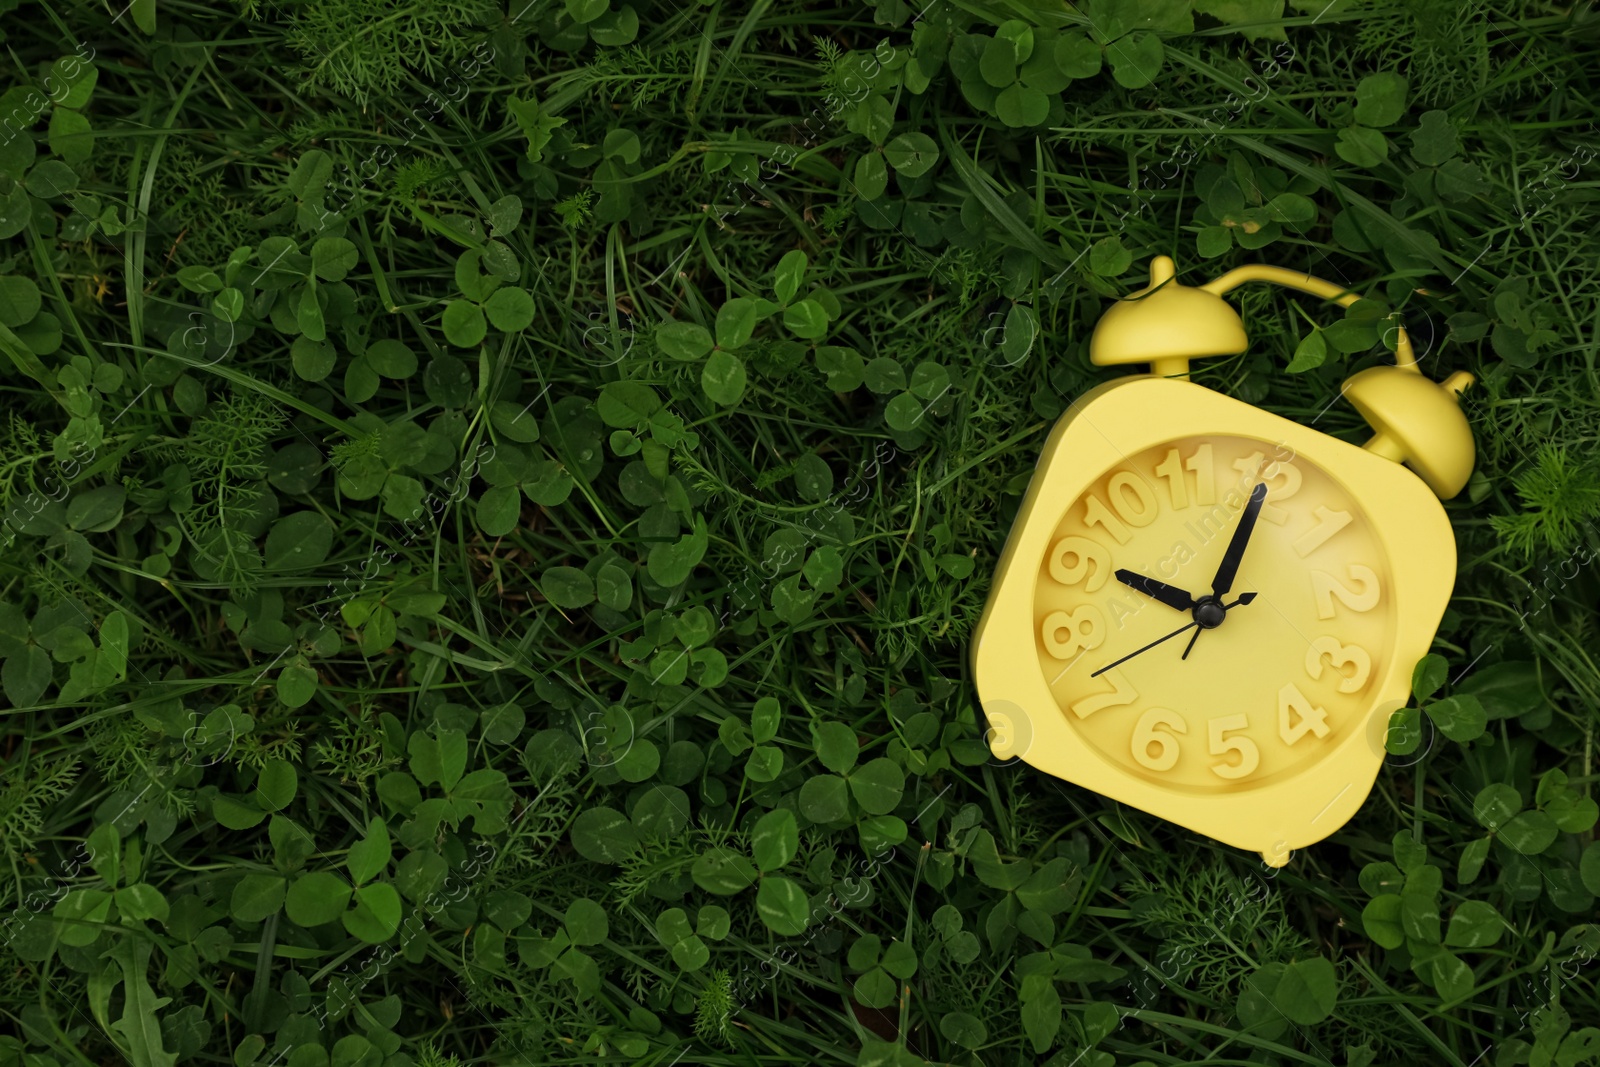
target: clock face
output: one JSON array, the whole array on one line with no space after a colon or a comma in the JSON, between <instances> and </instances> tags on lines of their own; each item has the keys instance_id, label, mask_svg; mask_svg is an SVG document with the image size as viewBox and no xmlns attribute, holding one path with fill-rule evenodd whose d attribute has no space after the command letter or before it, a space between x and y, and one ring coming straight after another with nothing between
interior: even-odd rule
<instances>
[{"instance_id":1,"label":"clock face","mask_svg":"<svg viewBox=\"0 0 1600 1067\"><path fill-rule=\"evenodd\" d=\"M1060 517L1036 574L1034 633L1040 670L1063 717L1100 755L1128 773L1170 789L1199 794L1237 792L1284 780L1323 758L1353 732L1363 730L1395 640L1391 570L1361 506L1345 487L1307 459L1267 441L1224 435L1177 438L1132 456L1102 474ZM1208 604L1220 566L1234 553L1238 565L1225 596ZM1240 552L1228 552L1242 521L1249 527ZM1252 522L1250 499L1259 484L1266 493Z\"/></svg>"}]
</instances>

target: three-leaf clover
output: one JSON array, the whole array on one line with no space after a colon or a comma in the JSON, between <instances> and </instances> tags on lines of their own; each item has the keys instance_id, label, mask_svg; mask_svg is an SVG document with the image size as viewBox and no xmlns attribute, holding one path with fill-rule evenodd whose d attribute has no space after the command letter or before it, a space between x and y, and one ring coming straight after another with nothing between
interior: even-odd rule
<instances>
[{"instance_id":1,"label":"three-leaf clover","mask_svg":"<svg viewBox=\"0 0 1600 1067\"><path fill-rule=\"evenodd\" d=\"M489 487L478 496L474 511L475 522L489 536L503 536L515 528L520 519L523 497L539 506L554 507L564 503L576 484L562 464L545 456L542 450L528 450L512 444L500 444L490 458L480 465L479 472Z\"/></svg>"},{"instance_id":2,"label":"three-leaf clover","mask_svg":"<svg viewBox=\"0 0 1600 1067\"><path fill-rule=\"evenodd\" d=\"M1276 166L1254 166L1239 153L1232 154L1226 167L1208 163L1200 169L1195 186L1201 201L1193 217L1202 226L1195 241L1200 256L1212 259L1229 251L1234 245L1251 250L1262 248L1282 236L1285 225L1301 231L1317 219L1316 205L1304 194L1314 189L1314 183L1300 178L1292 179Z\"/></svg>"},{"instance_id":3,"label":"three-leaf clover","mask_svg":"<svg viewBox=\"0 0 1600 1067\"><path fill-rule=\"evenodd\" d=\"M408 818L397 831L400 842L413 849L431 845L442 827L456 828L470 818L478 834L495 834L504 829L513 798L505 772L486 767L467 772L469 746L464 731L441 726L437 721L427 729L412 733L407 744L409 772L391 771L380 780L379 793L388 805ZM440 794L424 798L421 786L436 786Z\"/></svg>"},{"instance_id":4,"label":"three-leaf clover","mask_svg":"<svg viewBox=\"0 0 1600 1067\"><path fill-rule=\"evenodd\" d=\"M577 898L566 907L561 926L551 938L533 937L522 941L522 958L533 965L548 969L571 982L581 993L590 994L599 991L601 980L598 962L582 949L602 944L609 937L609 922L603 906L588 898Z\"/></svg>"},{"instance_id":5,"label":"three-leaf clover","mask_svg":"<svg viewBox=\"0 0 1600 1067\"><path fill-rule=\"evenodd\" d=\"M1420 115L1418 128L1410 134L1412 159L1431 170L1431 183L1438 196L1454 204L1488 192L1489 188L1481 167L1457 157L1461 147L1459 135L1447 111L1434 109Z\"/></svg>"},{"instance_id":6,"label":"three-leaf clover","mask_svg":"<svg viewBox=\"0 0 1600 1067\"><path fill-rule=\"evenodd\" d=\"M748 371L739 351L749 345L760 322L780 312L784 327L796 336L810 341L823 338L842 311L837 299L825 287L817 286L805 297L797 300L809 260L802 250L791 250L782 257L774 272L773 291L777 301L751 297L732 297L719 308L715 320L715 334L699 323L671 320L658 326L654 337L662 354L684 361L704 360L701 370L701 387L706 396L718 405L732 407L742 399L748 383Z\"/></svg>"},{"instance_id":7,"label":"three-leaf clover","mask_svg":"<svg viewBox=\"0 0 1600 1067\"><path fill-rule=\"evenodd\" d=\"M1251 1033L1265 1039L1274 1039L1288 1031L1290 1026L1313 1026L1330 1016L1337 1002L1338 986L1337 976L1333 963L1320 955L1308 959L1270 962L1258 968L1247 977L1240 995L1237 1009L1240 1019Z\"/></svg>"},{"instance_id":8,"label":"three-leaf clover","mask_svg":"<svg viewBox=\"0 0 1600 1067\"><path fill-rule=\"evenodd\" d=\"M727 677L728 665L724 654L709 645L717 633L716 619L705 605L695 605L674 618L657 609L648 613L641 637L624 643L620 650L624 661L635 664L655 685L676 686L692 679L697 686L718 687ZM597 597L608 582L619 588L612 596L624 603L631 599L631 577L618 563L614 562L598 568L595 584Z\"/></svg>"},{"instance_id":9,"label":"three-leaf clover","mask_svg":"<svg viewBox=\"0 0 1600 1067\"><path fill-rule=\"evenodd\" d=\"M791 936L804 930L811 920L809 899L803 888L792 879L775 873L793 859L798 849L798 825L792 811L781 807L768 812L757 821L750 834L756 869L747 871L748 861L730 850L725 850L732 868L727 874L734 885L759 871L756 905L757 914L768 928L781 935ZM708 858L706 853L697 863L697 868ZM708 884L697 877L703 888Z\"/></svg>"},{"instance_id":10,"label":"three-leaf clover","mask_svg":"<svg viewBox=\"0 0 1600 1067\"><path fill-rule=\"evenodd\" d=\"M798 529L785 527L768 536L764 545L763 569L771 573L788 575L773 584L769 595L772 608L781 620L795 625L810 618L820 597L839 588L843 581L845 562L844 557L837 545L825 544L807 549L808 535Z\"/></svg>"},{"instance_id":11,"label":"three-leaf clover","mask_svg":"<svg viewBox=\"0 0 1600 1067\"><path fill-rule=\"evenodd\" d=\"M878 934L867 934L857 939L850 948L847 959L850 969L860 973L853 983L854 998L865 1007L885 1008L894 1002L898 991L898 980L907 980L916 973L918 962L916 954L909 943L896 939L885 946Z\"/></svg>"},{"instance_id":12,"label":"three-leaf clover","mask_svg":"<svg viewBox=\"0 0 1600 1067\"><path fill-rule=\"evenodd\" d=\"M455 282L463 297L448 302L441 318L441 326L450 344L465 348L475 347L483 341L490 326L507 333L515 333L527 328L535 318L535 304L531 293L526 289L502 284L502 279L496 274L482 272L483 253L477 249L467 249L458 258L455 265Z\"/></svg>"},{"instance_id":13,"label":"three-leaf clover","mask_svg":"<svg viewBox=\"0 0 1600 1067\"><path fill-rule=\"evenodd\" d=\"M898 763L886 757L878 757L858 766L858 751L853 742L853 733L847 740L839 724L820 724L813 731L813 744L820 762L830 773L813 775L802 784L798 800L798 811L812 822L825 825L840 823L850 817L852 798L858 811L877 816L887 815L899 805L905 786L905 774Z\"/></svg>"},{"instance_id":14,"label":"three-leaf clover","mask_svg":"<svg viewBox=\"0 0 1600 1067\"><path fill-rule=\"evenodd\" d=\"M81 627L89 624L78 617L69 622L48 607L40 607L31 622L18 605L0 601L0 683L0 687L13 707L23 708L38 703L53 681L55 663L68 664L68 678L60 687L59 700L71 702L101 691L126 677L128 651L143 634L137 620L119 609L109 612L92 635ZM70 521L70 507L62 515Z\"/></svg>"},{"instance_id":15,"label":"three-leaf clover","mask_svg":"<svg viewBox=\"0 0 1600 1067\"><path fill-rule=\"evenodd\" d=\"M1488 948L1497 942L1506 925L1492 905L1478 901L1465 901L1455 909L1447 930L1443 927L1440 908L1442 869L1428 862L1428 849L1407 831L1400 831L1394 838L1395 863L1379 862L1364 866L1360 876L1361 886L1374 898L1362 912L1362 923L1368 937L1384 947L1394 949L1404 946L1410 954L1412 971L1435 988L1447 1002L1469 994L1474 984L1472 969L1453 950L1459 948Z\"/></svg>"},{"instance_id":16,"label":"three-leaf clover","mask_svg":"<svg viewBox=\"0 0 1600 1067\"><path fill-rule=\"evenodd\" d=\"M1047 917L1057 915L1071 906L1077 894L1077 886L1081 879L1067 858L1058 856L1037 867L1026 857L1006 861L1000 857L992 832L978 827L969 836L965 851L980 882L1005 894L985 922L985 933L992 947L1003 950L1016 935L1018 919L1029 913Z\"/></svg>"},{"instance_id":17,"label":"three-leaf clover","mask_svg":"<svg viewBox=\"0 0 1600 1067\"><path fill-rule=\"evenodd\" d=\"M454 446L446 436L409 421L389 425L367 412L361 412L351 421L365 435L335 448L334 457L338 471L337 485L341 494L352 500L365 500L380 497L384 512L397 519L412 520L422 513L428 490L416 475L439 474L448 469L456 458Z\"/></svg>"},{"instance_id":18,"label":"three-leaf clover","mask_svg":"<svg viewBox=\"0 0 1600 1067\"><path fill-rule=\"evenodd\" d=\"M259 773L255 787L250 794L217 793L212 802L212 812L217 821L229 829L242 830L256 826L271 813L284 810L293 799L298 789L298 774L293 765L281 759L271 759L266 762Z\"/></svg>"},{"instance_id":19,"label":"three-leaf clover","mask_svg":"<svg viewBox=\"0 0 1600 1067\"><path fill-rule=\"evenodd\" d=\"M1393 125L1405 112L1407 104L1408 81L1402 76L1388 71L1365 76L1358 84L1352 124L1339 130L1334 148L1340 157L1353 165L1369 169L1377 167L1389 157L1390 141L1378 128Z\"/></svg>"},{"instance_id":20,"label":"three-leaf clover","mask_svg":"<svg viewBox=\"0 0 1600 1067\"><path fill-rule=\"evenodd\" d=\"M719 940L727 935L730 928L730 917L726 909L712 903L699 908L695 927L690 925L687 912L680 907L667 908L655 920L655 932L671 953L675 962L686 971L698 970L710 960L710 950L704 939Z\"/></svg>"},{"instance_id":21,"label":"three-leaf clover","mask_svg":"<svg viewBox=\"0 0 1600 1067\"><path fill-rule=\"evenodd\" d=\"M804 251L795 249L782 256L774 271L773 288L777 306L767 301L758 301L759 314L762 318L776 310L782 310L782 324L792 333L805 340L817 341L826 335L832 322L840 317L842 309L836 297L825 287L816 284L804 298L798 299L807 271L809 260Z\"/></svg>"},{"instance_id":22,"label":"three-leaf clover","mask_svg":"<svg viewBox=\"0 0 1600 1067\"><path fill-rule=\"evenodd\" d=\"M60 941L68 946L82 947L92 944L100 937L102 924L114 923L119 915L124 921L121 925L130 925L152 919L165 923L170 915L168 900L155 886L139 881L145 857L138 837L126 841L113 822L98 824L85 840L90 868L108 888L74 888L54 903L52 913L57 920Z\"/></svg>"},{"instance_id":23,"label":"three-leaf clover","mask_svg":"<svg viewBox=\"0 0 1600 1067\"><path fill-rule=\"evenodd\" d=\"M35 356L51 355L60 347L62 336L60 320L52 313L44 310L42 296L36 283L30 278L18 275L0 275L0 327L5 327ZM79 378L88 375L92 380L95 370L86 357L76 357L83 361L81 365L74 359L75 373ZM119 375L116 384L103 379L104 383L113 387L103 391L110 392L120 383L120 369L113 363L101 363L101 367L108 368L102 374L115 372Z\"/></svg>"},{"instance_id":24,"label":"three-leaf clover","mask_svg":"<svg viewBox=\"0 0 1600 1067\"><path fill-rule=\"evenodd\" d=\"M1600 814L1595 802L1568 786L1566 773L1554 768L1541 777L1534 797L1535 807L1526 810L1522 794L1512 785L1497 782L1487 785L1473 797L1472 816L1489 834L1467 844L1458 863L1458 880L1468 884L1476 879L1497 840L1503 847L1500 859L1514 870L1526 867L1530 863L1536 866L1552 898L1565 907L1568 902L1577 904L1576 911L1593 902L1578 895L1582 875L1558 859L1541 856L1554 844L1561 833L1583 833L1592 828Z\"/></svg>"},{"instance_id":25,"label":"three-leaf clover","mask_svg":"<svg viewBox=\"0 0 1600 1067\"><path fill-rule=\"evenodd\" d=\"M798 825L793 813L787 809L773 809L758 819L750 835L756 863L742 853L724 845L707 849L694 861L690 875L701 890L720 895L738 894L757 881L756 913L768 928L783 936L792 936L804 930L811 920L810 905L806 892L796 881L775 873L793 859L798 849Z\"/></svg>"},{"instance_id":26,"label":"three-leaf clover","mask_svg":"<svg viewBox=\"0 0 1600 1067\"><path fill-rule=\"evenodd\" d=\"M1436 654L1429 654L1419 661L1413 671L1412 694L1417 707L1400 708L1391 718L1385 748L1391 753L1405 755L1415 752L1422 740L1421 717L1425 713L1429 721L1445 736L1459 742L1469 742L1484 734L1488 716L1476 696L1463 692L1435 700L1435 696L1445 685L1448 675L1448 661Z\"/></svg>"}]
</instances>

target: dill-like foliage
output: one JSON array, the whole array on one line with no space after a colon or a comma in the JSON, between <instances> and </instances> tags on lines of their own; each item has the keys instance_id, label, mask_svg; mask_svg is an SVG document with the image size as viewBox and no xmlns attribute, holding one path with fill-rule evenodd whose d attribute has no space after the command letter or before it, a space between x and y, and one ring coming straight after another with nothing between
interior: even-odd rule
<instances>
[{"instance_id":1,"label":"dill-like foliage","mask_svg":"<svg viewBox=\"0 0 1600 1067\"><path fill-rule=\"evenodd\" d=\"M670 840L653 843L646 848L630 855L621 861L618 875L611 884L619 905L625 906L633 903L658 879L688 871L704 849L704 843L695 839L696 835L686 833Z\"/></svg>"},{"instance_id":2,"label":"dill-like foliage","mask_svg":"<svg viewBox=\"0 0 1600 1067\"><path fill-rule=\"evenodd\" d=\"M1531 558L1540 551L1563 553L1577 546L1582 534L1581 528L1600 516L1600 477L1590 464L1572 459L1564 447L1546 446L1541 448L1532 466L1513 478L1513 484L1526 509L1521 514L1490 517L1491 524L1507 548L1525 558Z\"/></svg>"},{"instance_id":3,"label":"dill-like foliage","mask_svg":"<svg viewBox=\"0 0 1600 1067\"><path fill-rule=\"evenodd\" d=\"M0 507L7 505L17 493L19 486L32 486L35 465L50 455L50 451L32 425L14 409L9 412L4 440L0 440Z\"/></svg>"},{"instance_id":4,"label":"dill-like foliage","mask_svg":"<svg viewBox=\"0 0 1600 1067\"><path fill-rule=\"evenodd\" d=\"M0 850L13 863L33 847L36 837L42 831L44 812L69 793L79 774L79 763L75 758L65 757L44 763L32 774L25 773L20 769L7 766L0 776L8 782L0 792Z\"/></svg>"},{"instance_id":5,"label":"dill-like foliage","mask_svg":"<svg viewBox=\"0 0 1600 1067\"><path fill-rule=\"evenodd\" d=\"M1135 910L1151 933L1163 940L1155 964L1171 979L1207 997L1231 1000L1246 975L1263 964L1289 960L1310 950L1313 942L1286 921L1282 897L1272 885L1242 877L1217 860L1202 866L1183 866L1179 860L1169 860L1150 872L1135 900Z\"/></svg>"},{"instance_id":6,"label":"dill-like foliage","mask_svg":"<svg viewBox=\"0 0 1600 1067\"><path fill-rule=\"evenodd\" d=\"M382 734L376 725L368 719L375 717L369 697L362 701L361 715L343 716L334 720L311 746L315 762L331 775L337 775L342 785L353 785L365 795L372 778L399 763L399 757L384 757Z\"/></svg>"},{"instance_id":7,"label":"dill-like foliage","mask_svg":"<svg viewBox=\"0 0 1600 1067\"><path fill-rule=\"evenodd\" d=\"M151 731L135 716L112 716L99 721L87 732L96 768L105 780L120 789L136 791L150 780L150 776L147 772Z\"/></svg>"},{"instance_id":8,"label":"dill-like foliage","mask_svg":"<svg viewBox=\"0 0 1600 1067\"><path fill-rule=\"evenodd\" d=\"M424 1040L420 1048L417 1063L418 1067L460 1067L461 1061L455 1054L443 1052L431 1039Z\"/></svg>"},{"instance_id":9,"label":"dill-like foliage","mask_svg":"<svg viewBox=\"0 0 1600 1067\"><path fill-rule=\"evenodd\" d=\"M194 422L176 451L191 470L193 506L178 518L195 550L212 564L220 580L242 589L251 588L261 565L252 537L243 526L254 515L266 471L263 462L266 446L285 421L284 413L271 401L252 391L234 391Z\"/></svg>"},{"instance_id":10,"label":"dill-like foliage","mask_svg":"<svg viewBox=\"0 0 1600 1067\"><path fill-rule=\"evenodd\" d=\"M463 54L498 11L489 0L328 0L299 7L292 21L287 42L304 58L303 79L309 87L327 88L366 107L374 97L394 93L410 71L430 82L444 75L449 62Z\"/></svg>"},{"instance_id":11,"label":"dill-like foliage","mask_svg":"<svg viewBox=\"0 0 1600 1067\"><path fill-rule=\"evenodd\" d=\"M195 809L192 791L174 784L182 768L178 763L189 755L177 745L156 741L150 731L138 718L131 716L113 716L99 721L88 733L94 766L104 780L119 790L156 802L165 810L177 816L186 816Z\"/></svg>"},{"instance_id":12,"label":"dill-like foliage","mask_svg":"<svg viewBox=\"0 0 1600 1067\"><path fill-rule=\"evenodd\" d=\"M271 760L280 759L295 762L302 756L301 724L292 717L278 725L276 731L260 729L241 734L236 740L229 754L230 761L237 766L250 767L259 771Z\"/></svg>"},{"instance_id":13,"label":"dill-like foliage","mask_svg":"<svg viewBox=\"0 0 1600 1067\"><path fill-rule=\"evenodd\" d=\"M552 775L541 782L537 792L526 799L526 807L516 815L495 857L495 870L532 870L546 867L553 851L563 838L570 823L578 796L577 787L571 775Z\"/></svg>"},{"instance_id":14,"label":"dill-like foliage","mask_svg":"<svg viewBox=\"0 0 1600 1067\"><path fill-rule=\"evenodd\" d=\"M731 990L731 976L726 970L718 968L708 975L709 982L697 997L694 1030L695 1036L701 1040L731 1047L731 1012L734 1005Z\"/></svg>"},{"instance_id":15,"label":"dill-like foliage","mask_svg":"<svg viewBox=\"0 0 1600 1067\"><path fill-rule=\"evenodd\" d=\"M591 207L593 196L592 190L585 188L556 204L555 209L561 216L563 225L570 229L576 229L588 221L592 214Z\"/></svg>"},{"instance_id":16,"label":"dill-like foliage","mask_svg":"<svg viewBox=\"0 0 1600 1067\"><path fill-rule=\"evenodd\" d=\"M1490 73L1490 55L1487 28L1490 22L1483 11L1449 0L1402 0L1400 4L1370 3L1359 24L1359 46L1377 58L1378 69L1405 70L1414 97L1428 105L1452 101L1484 86Z\"/></svg>"},{"instance_id":17,"label":"dill-like foliage","mask_svg":"<svg viewBox=\"0 0 1600 1067\"><path fill-rule=\"evenodd\" d=\"M839 110L846 98L845 77L847 72L844 67L843 58L844 53L838 44L824 37L813 35L812 40L814 48L823 68L821 78L825 99L829 105L830 113Z\"/></svg>"},{"instance_id":18,"label":"dill-like foliage","mask_svg":"<svg viewBox=\"0 0 1600 1067\"><path fill-rule=\"evenodd\" d=\"M393 173L392 186L395 197L404 203L415 200L419 190L432 186L449 176L449 169L442 161L432 157L419 156L409 160Z\"/></svg>"},{"instance_id":19,"label":"dill-like foliage","mask_svg":"<svg viewBox=\"0 0 1600 1067\"><path fill-rule=\"evenodd\" d=\"M340 468L359 457L379 455L382 442L382 431L373 431L333 445L330 449L330 459L336 468Z\"/></svg>"},{"instance_id":20,"label":"dill-like foliage","mask_svg":"<svg viewBox=\"0 0 1600 1067\"><path fill-rule=\"evenodd\" d=\"M253 206L249 197L240 195L229 187L227 169L207 165L208 158L180 141L166 150L163 170L167 195L162 214L180 235L172 241L176 263L209 265L223 261L232 249L255 240Z\"/></svg>"},{"instance_id":21,"label":"dill-like foliage","mask_svg":"<svg viewBox=\"0 0 1600 1067\"><path fill-rule=\"evenodd\" d=\"M522 975L524 983L518 990L516 1013L497 1022L496 1048L549 1061L548 1050L569 1045L584 1035L596 1033L612 1021L610 1016L602 1018L593 1001L571 997L565 981L549 976Z\"/></svg>"},{"instance_id":22,"label":"dill-like foliage","mask_svg":"<svg viewBox=\"0 0 1600 1067\"><path fill-rule=\"evenodd\" d=\"M697 49L693 40L681 40L664 47L654 49L633 45L608 51L597 57L589 69L590 84L607 105L621 103L626 111L639 111L691 78Z\"/></svg>"}]
</instances>

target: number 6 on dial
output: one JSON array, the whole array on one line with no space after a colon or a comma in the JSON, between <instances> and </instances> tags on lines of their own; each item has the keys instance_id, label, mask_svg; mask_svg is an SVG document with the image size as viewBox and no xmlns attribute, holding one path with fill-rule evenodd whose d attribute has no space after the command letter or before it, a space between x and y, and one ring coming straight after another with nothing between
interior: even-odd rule
<instances>
[{"instance_id":1,"label":"number 6 on dial","mask_svg":"<svg viewBox=\"0 0 1600 1067\"><path fill-rule=\"evenodd\" d=\"M1174 712L1161 708L1150 708L1141 717L1132 733L1131 748L1134 759L1143 766L1153 771L1168 771L1175 765L1180 755L1179 746L1173 733L1182 734L1187 733L1187 726L1183 719ZM1159 750L1155 755L1150 752L1151 745L1158 746ZM1172 732L1157 729L1158 725L1168 727Z\"/></svg>"}]
</instances>

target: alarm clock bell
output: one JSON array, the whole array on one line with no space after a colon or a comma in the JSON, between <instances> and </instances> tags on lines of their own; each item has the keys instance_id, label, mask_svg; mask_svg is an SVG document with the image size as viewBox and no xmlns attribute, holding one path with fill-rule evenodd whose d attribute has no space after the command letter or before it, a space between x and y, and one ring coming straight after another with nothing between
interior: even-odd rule
<instances>
[{"instance_id":1,"label":"alarm clock bell","mask_svg":"<svg viewBox=\"0 0 1600 1067\"><path fill-rule=\"evenodd\" d=\"M1221 296L1247 282L1267 282L1350 305L1360 298L1336 284L1283 268L1257 264L1240 267L1202 285L1188 286L1176 283L1174 259L1157 255L1151 262L1149 286L1125 296L1103 313L1090 338L1090 362L1103 366L1149 363L1151 375L1188 380L1190 359L1242 353L1249 344L1239 313ZM1456 399L1473 381L1472 375L1460 370L1437 384L1422 374L1404 328L1396 326L1396 365L1367 368L1344 381L1340 390L1376 432L1364 447L1393 461L1407 464L1442 500L1457 496L1470 476L1475 455L1470 429Z\"/></svg>"}]
</instances>

